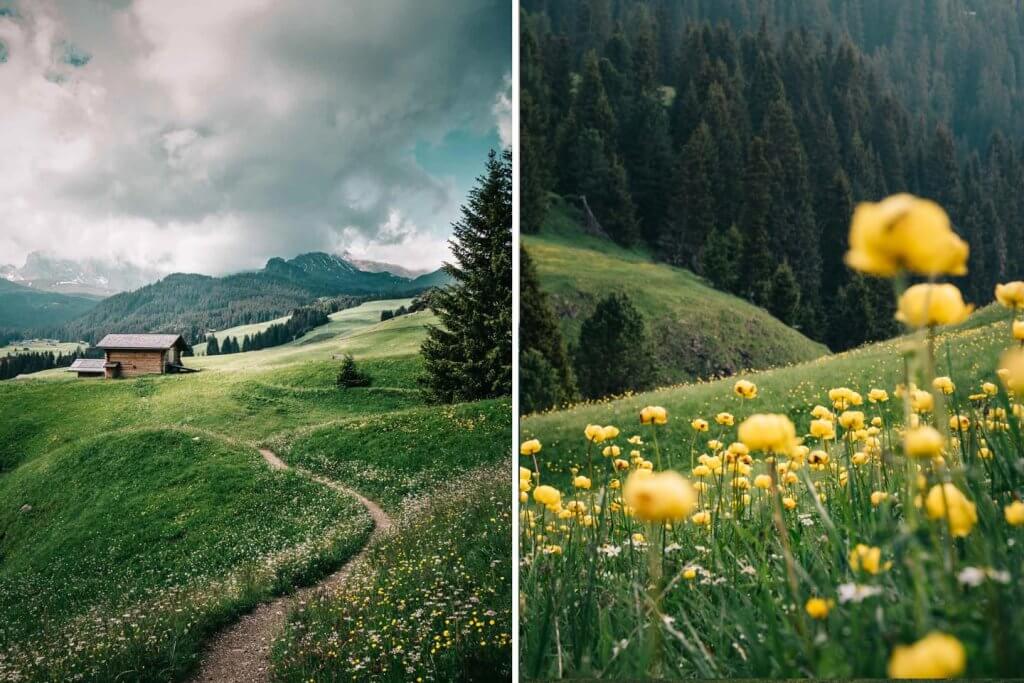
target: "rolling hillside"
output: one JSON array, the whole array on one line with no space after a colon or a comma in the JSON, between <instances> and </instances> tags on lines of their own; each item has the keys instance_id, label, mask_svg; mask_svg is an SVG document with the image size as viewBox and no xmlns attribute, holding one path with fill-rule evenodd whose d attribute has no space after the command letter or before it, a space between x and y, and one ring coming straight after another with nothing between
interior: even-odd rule
<instances>
[{"instance_id":1,"label":"rolling hillside","mask_svg":"<svg viewBox=\"0 0 1024 683\"><path fill-rule=\"evenodd\" d=\"M652 262L644 250L626 250L603 238L585 234L579 226L579 212L561 200L554 201L543 229L538 235L523 235L523 243L537 267L543 289L548 293L568 343L577 342L580 326L600 297L619 290L628 294L647 320L656 351L657 383L666 384L804 361L826 355L829 350L772 317L769 313L743 300L714 289L690 271Z\"/></svg>"},{"instance_id":2,"label":"rolling hillside","mask_svg":"<svg viewBox=\"0 0 1024 683\"><path fill-rule=\"evenodd\" d=\"M59 330L61 337L93 340L107 333L121 331L178 331L193 340L204 338L206 331L256 323L277 318L319 297L346 295L374 298L410 295L447 282L447 276L433 273L410 279L383 272L365 272L339 257L322 253L308 253L289 260L273 257L261 271L218 277L193 274L174 274L143 288L111 297L85 315L68 323Z\"/></svg>"},{"instance_id":3,"label":"rolling hillside","mask_svg":"<svg viewBox=\"0 0 1024 683\"><path fill-rule=\"evenodd\" d=\"M419 347L434 316L424 311L380 323L380 313L405 301L373 301L332 315L330 323L289 344L260 351L184 360L202 372L118 381L78 380L63 371L49 371L0 385L0 444L0 664L0 679L37 680L108 680L129 669L140 679L185 679L216 631L270 597L316 581L352 557L369 536L369 515L351 496L336 492L296 471L272 472L256 449L271 447L287 461L330 477L344 472L344 483L396 515L410 497L428 497L437 485L454 479L451 464L494 469L494 478L506 480L512 408L508 399L439 407L425 403L418 390ZM370 387L344 390L334 386L341 354L348 352L373 379ZM505 640L483 656L507 661L510 657ZM510 615L503 614L497 630L510 635ZM371 578L381 565L363 567Z\"/></svg>"},{"instance_id":4,"label":"rolling hillside","mask_svg":"<svg viewBox=\"0 0 1024 683\"><path fill-rule=\"evenodd\" d=\"M561 443L562 452L573 454L563 465L584 455L585 442L575 438L583 424L620 424L632 430L641 408L648 405L662 405L673 417L666 428L668 439L692 439L691 419L697 417L711 418L720 410L729 410L735 414L737 423L751 412L770 410L789 414L799 426L806 426L808 410L817 404L828 404L827 389L838 386L887 388L891 393L900 379L903 368L900 350L907 341L901 337L791 366L742 375L758 386L758 400L745 402L731 393L735 378L695 383L645 392L629 398L593 405L582 404L568 410L526 417L522 422L522 438L538 437L552 443ZM941 332L937 339L938 373L954 376L967 393L985 381L997 381L995 369L999 355L1007 346L1009 312L994 303L976 312L965 323ZM894 400L889 409L899 413L902 405Z\"/></svg>"},{"instance_id":5,"label":"rolling hillside","mask_svg":"<svg viewBox=\"0 0 1024 683\"><path fill-rule=\"evenodd\" d=\"M72 295L43 291L28 287L0 278L0 333L5 328L16 330L55 326L82 315L95 307L98 303L98 298L76 295Z\"/></svg>"}]
</instances>

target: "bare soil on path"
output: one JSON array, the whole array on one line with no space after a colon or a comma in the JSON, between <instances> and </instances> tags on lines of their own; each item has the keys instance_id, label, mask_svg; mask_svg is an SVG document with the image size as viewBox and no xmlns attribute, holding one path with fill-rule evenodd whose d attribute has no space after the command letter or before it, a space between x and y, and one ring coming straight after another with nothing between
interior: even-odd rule
<instances>
[{"instance_id":1,"label":"bare soil on path","mask_svg":"<svg viewBox=\"0 0 1024 683\"><path fill-rule=\"evenodd\" d=\"M197 683L247 683L269 681L269 654L273 637L283 629L288 611L295 605L307 602L318 592L331 590L343 584L354 565L364 557L370 544L376 540L393 525L388 515L374 502L332 480L298 469L300 473L323 485L356 498L369 512L375 523L373 534L366 547L339 569L316 584L298 590L292 594L280 597L259 606L219 633L211 642L201 658L198 672L191 680ZM260 449L260 454L271 468L279 470L289 469L288 465L268 449Z\"/></svg>"}]
</instances>

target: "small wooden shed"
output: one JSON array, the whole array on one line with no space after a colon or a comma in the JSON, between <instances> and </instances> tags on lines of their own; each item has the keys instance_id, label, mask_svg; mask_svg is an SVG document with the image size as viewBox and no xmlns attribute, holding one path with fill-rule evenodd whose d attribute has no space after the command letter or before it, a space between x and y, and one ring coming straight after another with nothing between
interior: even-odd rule
<instances>
[{"instance_id":1,"label":"small wooden shed","mask_svg":"<svg viewBox=\"0 0 1024 683\"><path fill-rule=\"evenodd\" d=\"M79 378L100 378L105 376L105 359L77 358L68 369L69 372L76 372Z\"/></svg>"},{"instance_id":2,"label":"small wooden shed","mask_svg":"<svg viewBox=\"0 0 1024 683\"><path fill-rule=\"evenodd\" d=\"M172 372L188 372L192 370L181 365L181 354L187 345L181 335L167 334L108 334L96 345L105 352L104 369L106 378L130 377L148 374L162 374Z\"/></svg>"}]
</instances>

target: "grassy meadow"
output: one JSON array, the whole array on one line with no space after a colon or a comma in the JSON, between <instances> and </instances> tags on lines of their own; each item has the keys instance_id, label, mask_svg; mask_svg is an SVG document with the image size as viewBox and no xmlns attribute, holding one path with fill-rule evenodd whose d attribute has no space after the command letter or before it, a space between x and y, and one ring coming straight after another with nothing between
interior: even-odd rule
<instances>
[{"instance_id":1,"label":"grassy meadow","mask_svg":"<svg viewBox=\"0 0 1024 683\"><path fill-rule=\"evenodd\" d=\"M674 386L618 400L602 401L521 419L523 440L539 439L521 455L520 658L524 678L739 678L1016 677L1024 649L1021 608L1024 598L1024 522L1022 412L997 375L1002 352L1012 345L1009 310L992 304L956 326L937 329L934 340L935 375L952 378L951 394L931 385L921 333L802 363L723 380ZM644 521L627 501L640 505L645 494L628 492L630 479L637 470L678 471L692 482L690 508L672 522ZM786 415L804 444L785 458L745 447L739 426L754 414ZM934 424L947 440L939 458L910 459L904 456L903 437L909 424ZM641 411L649 405L666 409L665 424L641 424ZM734 388L740 378L756 386L756 396L745 399ZM652 497L673 487L670 475L651 484ZM900 391L908 372L920 382L920 390ZM833 430L812 423L814 411Z\"/></svg>"},{"instance_id":2,"label":"grassy meadow","mask_svg":"<svg viewBox=\"0 0 1024 683\"><path fill-rule=\"evenodd\" d=\"M194 667L200 650L214 632L260 602L327 574L363 547L373 524L362 505L293 471L270 471L256 449L269 445L288 463L323 472L397 512L408 498L423 501L454 472L439 454L458 454L461 466L496 468L508 457L511 412L509 400L447 406L427 405L416 384L422 365L417 350L433 315L421 312L380 323L380 311L403 303L384 300L337 312L328 324L287 345L250 353L184 359L202 372L111 381L75 379L69 372L51 371L0 384L0 552L0 680L184 679ZM350 352L374 382L367 388L337 389L335 382L340 356ZM510 634L510 616L505 609L499 630ZM452 552L467 552L468 539L458 538Z\"/></svg>"},{"instance_id":3,"label":"grassy meadow","mask_svg":"<svg viewBox=\"0 0 1024 683\"><path fill-rule=\"evenodd\" d=\"M536 267L542 284L560 321L565 340L578 340L582 322L591 314L601 296L624 291L646 319L655 350L653 362L657 383L662 385L809 360L828 354L828 349L774 318L765 310L714 288L690 271L658 263L643 248L625 249L607 239L583 233L579 211L559 197L552 196L552 206L543 228L538 235L523 235L522 241Z\"/></svg>"}]
</instances>

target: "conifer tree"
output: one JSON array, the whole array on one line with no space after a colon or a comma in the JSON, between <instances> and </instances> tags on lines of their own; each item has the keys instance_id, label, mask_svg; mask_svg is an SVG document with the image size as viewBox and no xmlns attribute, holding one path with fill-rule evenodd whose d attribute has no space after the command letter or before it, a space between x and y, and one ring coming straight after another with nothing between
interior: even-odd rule
<instances>
[{"instance_id":1,"label":"conifer tree","mask_svg":"<svg viewBox=\"0 0 1024 683\"><path fill-rule=\"evenodd\" d=\"M575 366L581 393L586 398L595 398L648 388L653 378L648 335L643 318L627 295L619 293L610 295L599 301L594 311L582 324L579 341L575 353Z\"/></svg>"},{"instance_id":2,"label":"conifer tree","mask_svg":"<svg viewBox=\"0 0 1024 683\"><path fill-rule=\"evenodd\" d=\"M793 325L796 321L798 311L800 307L801 291L795 275L787 262L783 262L776 269L772 278L767 309L778 319L788 325Z\"/></svg>"},{"instance_id":3,"label":"conifer tree","mask_svg":"<svg viewBox=\"0 0 1024 683\"><path fill-rule=\"evenodd\" d=\"M734 223L725 231L714 229L708 237L701 255L701 271L708 280L718 289L738 294L741 281L739 268L743 254L743 242L742 235Z\"/></svg>"},{"instance_id":4,"label":"conifer tree","mask_svg":"<svg viewBox=\"0 0 1024 683\"><path fill-rule=\"evenodd\" d=\"M769 240L769 222L772 209L771 196L771 169L767 159L765 142L756 136L750 145L744 179L744 204L741 222L743 234L742 280L740 287L745 296L758 305L766 306L769 298L774 261Z\"/></svg>"},{"instance_id":5,"label":"conifer tree","mask_svg":"<svg viewBox=\"0 0 1024 683\"><path fill-rule=\"evenodd\" d=\"M217 338L213 335L210 335L207 340L206 355L211 356L218 355L220 354L220 350Z\"/></svg>"},{"instance_id":6,"label":"conifer tree","mask_svg":"<svg viewBox=\"0 0 1024 683\"><path fill-rule=\"evenodd\" d=\"M421 348L425 372L420 381L429 399L441 402L455 402L507 395L511 392L512 330L512 152L507 150L499 155L492 151L487 162L485 172L478 180L461 209L461 216L453 225L453 237L450 243L455 262L445 264L444 269L454 280L454 284L435 291L430 305L440 320L442 326L430 326Z\"/></svg>"},{"instance_id":7,"label":"conifer tree","mask_svg":"<svg viewBox=\"0 0 1024 683\"><path fill-rule=\"evenodd\" d=\"M539 278L534 265L526 249L520 249L520 256L520 401L529 401L531 411L541 410L574 400L577 392L574 378L565 343L556 317L546 294L541 290ZM543 362L524 363L521 354L534 351ZM526 377L530 372L540 373L536 376Z\"/></svg>"}]
</instances>

